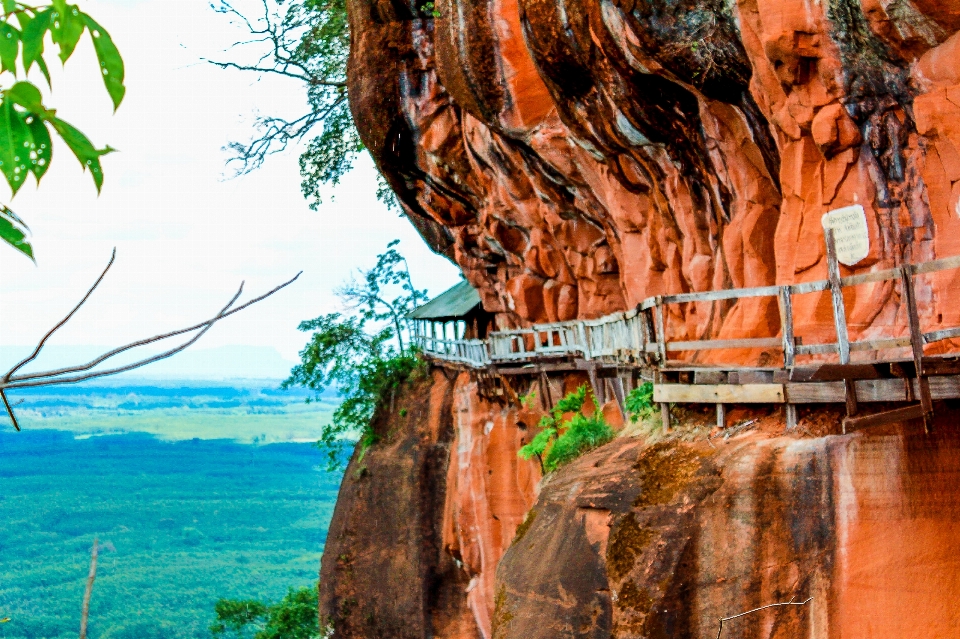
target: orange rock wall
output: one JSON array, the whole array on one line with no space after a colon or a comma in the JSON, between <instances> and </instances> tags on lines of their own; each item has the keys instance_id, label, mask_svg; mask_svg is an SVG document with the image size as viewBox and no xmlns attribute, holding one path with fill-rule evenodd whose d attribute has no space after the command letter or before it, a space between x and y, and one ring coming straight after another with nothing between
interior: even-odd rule
<instances>
[{"instance_id":1,"label":"orange rock wall","mask_svg":"<svg viewBox=\"0 0 960 639\"><path fill-rule=\"evenodd\" d=\"M502 0L437 0L435 20L415 5L385 0L349 0L352 40L349 74L351 104L362 138L403 203L406 213L430 244L459 264L503 325L595 317L630 307L650 295L823 279L826 273L820 217L826 210L859 202L866 207L871 239L871 255L855 267L860 272L960 253L960 2L956 0ZM780 327L774 302L761 299L738 303L673 306L668 329L675 338L770 336ZM857 335L895 334L905 326L898 288L888 283L868 285L847 292L847 315ZM948 302L956 273L926 277L918 290L926 327L960 324L960 307ZM798 333L812 341L830 335L830 300L817 293L796 299Z\"/></svg>"},{"instance_id":2,"label":"orange rock wall","mask_svg":"<svg viewBox=\"0 0 960 639\"><path fill-rule=\"evenodd\" d=\"M504 557L497 571L497 603L493 633L494 639L688 639L717 636L719 619L778 602L812 600L805 606L774 607L724 623L723 636L744 639L867 639L886 636L943 639L960 636L960 571L956 570L960 528L960 442L955 433L926 438L919 429L802 440L749 435L712 446L674 442L652 445L624 437L562 469L542 490L531 525Z\"/></svg>"}]
</instances>

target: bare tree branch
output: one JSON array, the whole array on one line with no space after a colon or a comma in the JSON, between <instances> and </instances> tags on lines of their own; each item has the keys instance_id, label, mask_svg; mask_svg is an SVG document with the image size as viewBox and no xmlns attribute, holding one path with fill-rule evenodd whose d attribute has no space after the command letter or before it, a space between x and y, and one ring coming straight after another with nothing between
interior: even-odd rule
<instances>
[{"instance_id":1,"label":"bare tree branch","mask_svg":"<svg viewBox=\"0 0 960 639\"><path fill-rule=\"evenodd\" d=\"M802 606L808 604L814 597L810 597L802 602L796 602L794 597L789 601L770 604L734 615L728 617L720 618L717 639L720 639L724 622L728 621L770 608L781 606Z\"/></svg>"},{"instance_id":2,"label":"bare tree branch","mask_svg":"<svg viewBox=\"0 0 960 639\"><path fill-rule=\"evenodd\" d=\"M0 389L0 397L4 406L4 408L11 419L15 430L19 432L21 430L17 420L10 404L3 389Z\"/></svg>"},{"instance_id":3,"label":"bare tree branch","mask_svg":"<svg viewBox=\"0 0 960 639\"><path fill-rule=\"evenodd\" d=\"M97 288L115 261L116 253L116 248L114 247L110 260L99 277L76 306L58 323L46 333L38 343L32 354L17 364L6 373L0 380L0 382L4 383L9 381L14 373L28 363L34 360L39 354L47 340L60 328L65 325L82 306Z\"/></svg>"},{"instance_id":4,"label":"bare tree branch","mask_svg":"<svg viewBox=\"0 0 960 639\"><path fill-rule=\"evenodd\" d=\"M98 546L98 538L95 536L91 553L91 559L89 572L82 604L79 635L79 639L86 639L89 611L89 606L97 570Z\"/></svg>"},{"instance_id":5,"label":"bare tree branch","mask_svg":"<svg viewBox=\"0 0 960 639\"><path fill-rule=\"evenodd\" d=\"M214 316L197 324L126 344L107 352L84 364L35 373L13 374L38 356L51 334L67 322L90 296L102 280L115 258L115 249L109 264L95 284L73 310L41 339L31 356L20 362L0 378L0 396L4 409L19 432L20 428L14 412L6 396L8 390L33 387L75 383L91 379L113 375L135 369L172 356L184 350L196 342L219 321L243 310L271 296L296 281L302 272L267 292L233 308L243 291L242 283L236 293L224 307ZM96 366L125 351L193 332L197 332L190 339L170 349L126 365L99 371L90 371ZM69 375L72 373L84 373L79 375Z\"/></svg>"}]
</instances>

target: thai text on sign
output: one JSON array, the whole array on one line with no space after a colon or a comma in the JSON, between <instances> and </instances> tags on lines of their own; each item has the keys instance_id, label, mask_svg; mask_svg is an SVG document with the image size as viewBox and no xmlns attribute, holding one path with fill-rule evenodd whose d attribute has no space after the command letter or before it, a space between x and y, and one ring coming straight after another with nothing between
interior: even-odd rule
<instances>
[{"instance_id":1,"label":"thai text on sign","mask_svg":"<svg viewBox=\"0 0 960 639\"><path fill-rule=\"evenodd\" d=\"M837 261L847 266L853 266L868 256L869 252L869 233L864 208L860 205L853 205L830 211L822 216L822 224L825 229L829 228L833 230Z\"/></svg>"}]
</instances>

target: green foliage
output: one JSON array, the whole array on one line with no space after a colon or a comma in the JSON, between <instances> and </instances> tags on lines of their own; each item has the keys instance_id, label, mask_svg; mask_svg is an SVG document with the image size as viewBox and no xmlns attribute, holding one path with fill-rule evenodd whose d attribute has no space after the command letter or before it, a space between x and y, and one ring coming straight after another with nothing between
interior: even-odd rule
<instances>
[{"instance_id":1,"label":"green foliage","mask_svg":"<svg viewBox=\"0 0 960 639\"><path fill-rule=\"evenodd\" d=\"M26 77L35 64L50 85L49 69L43 56L47 34L52 43L58 47L58 57L63 64L71 57L85 31L89 34L98 60L104 85L116 111L125 95L123 60L109 35L93 18L63 0L53 0L52 4L33 7L9 0L5 0L0 25L0 71L16 79L21 72ZM98 193L102 187L103 176L99 158L113 150L109 147L97 149L82 132L56 116L56 111L44 105L40 90L28 80L20 80L5 88L0 88L0 170L14 197L26 182L28 174L33 174L38 184L47 171L53 156L51 129L68 147L80 163L83 170L89 170ZM27 238L28 227L6 206L0 205L0 239L33 260L33 249Z\"/></svg>"},{"instance_id":2,"label":"green foliage","mask_svg":"<svg viewBox=\"0 0 960 639\"><path fill-rule=\"evenodd\" d=\"M523 407L527 409L531 409L536 399L537 395L536 391L532 391L524 395L520 396L520 402Z\"/></svg>"},{"instance_id":3,"label":"green foliage","mask_svg":"<svg viewBox=\"0 0 960 639\"><path fill-rule=\"evenodd\" d=\"M625 399L625 406L627 411L630 415L631 422L636 423L642 419L650 415L655 411L653 401L653 385L650 381L645 383L635 388L629 393Z\"/></svg>"},{"instance_id":4,"label":"green foliage","mask_svg":"<svg viewBox=\"0 0 960 639\"><path fill-rule=\"evenodd\" d=\"M301 588L316 582L316 571L342 476L317 470L319 454L309 445L288 443L259 446L236 444L226 439L170 442L134 434L80 439L61 431L25 428L22 433L0 433L0 447L4 452L3 516L0 526L0 611L12 620L0 627L3 639L76 639L93 535L101 537L99 568L91 602L89 638L100 639L209 639L215 604L220 598L280 601L290 586ZM179 419L161 408L149 411L160 428L177 429ZM219 437L233 435L226 424Z\"/></svg>"},{"instance_id":5,"label":"green foliage","mask_svg":"<svg viewBox=\"0 0 960 639\"><path fill-rule=\"evenodd\" d=\"M420 6L420 11L430 16L430 17L437 18L441 17L441 13L439 11L436 7L434 2L427 2Z\"/></svg>"},{"instance_id":6,"label":"green foliage","mask_svg":"<svg viewBox=\"0 0 960 639\"><path fill-rule=\"evenodd\" d=\"M605 421L596 398L592 396L594 411L589 417L583 414L583 408L587 400L587 385L581 385L578 389L559 400L550 413L542 418L539 425L542 429L531 442L520 449L519 456L525 459L537 457L544 472L550 472L575 459L584 453L608 442L613 438L613 431ZM574 413L570 420L564 421L563 416L569 413Z\"/></svg>"},{"instance_id":7,"label":"green foliage","mask_svg":"<svg viewBox=\"0 0 960 639\"><path fill-rule=\"evenodd\" d=\"M221 599L215 606L217 621L209 628L213 637L252 637L252 639L318 639L322 636L317 613L318 599L316 586L311 588L290 589L287 595L277 604L266 604L253 600L233 600ZM247 630L252 630L254 634L248 634Z\"/></svg>"},{"instance_id":8,"label":"green foliage","mask_svg":"<svg viewBox=\"0 0 960 639\"><path fill-rule=\"evenodd\" d=\"M312 390L317 398L328 388L335 387L343 400L325 427L317 446L328 453L330 468L337 468L342 462L340 450L346 437L359 437L361 453L377 441L371 425L376 409L385 402L393 402L400 387L424 366L423 361L403 341L403 328L405 315L427 300L426 292L414 288L405 260L396 249L398 241L393 240L372 269L360 273L360 279L347 282L335 291L348 310L346 314L332 313L302 322L298 330L312 333L310 341L300 353L301 361L282 384L283 389L298 386Z\"/></svg>"}]
</instances>

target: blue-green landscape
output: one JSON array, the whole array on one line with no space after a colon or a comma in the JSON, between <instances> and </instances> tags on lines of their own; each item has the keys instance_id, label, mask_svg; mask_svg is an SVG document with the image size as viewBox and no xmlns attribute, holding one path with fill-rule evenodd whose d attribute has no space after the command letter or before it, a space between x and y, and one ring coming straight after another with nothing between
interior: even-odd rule
<instances>
[{"instance_id":1,"label":"blue-green landscape","mask_svg":"<svg viewBox=\"0 0 960 639\"><path fill-rule=\"evenodd\" d=\"M277 391L275 383L114 383L109 385L55 387L16 395L23 433L6 426L0 436L0 617L11 618L0 627L2 639L75 638L79 626L80 610L94 535L100 538L99 566L91 604L89 636L97 639L208 638L214 604L220 597L278 600L291 588L314 584L340 477L325 470L325 457L311 444L336 400L305 404L303 394Z\"/></svg>"}]
</instances>

